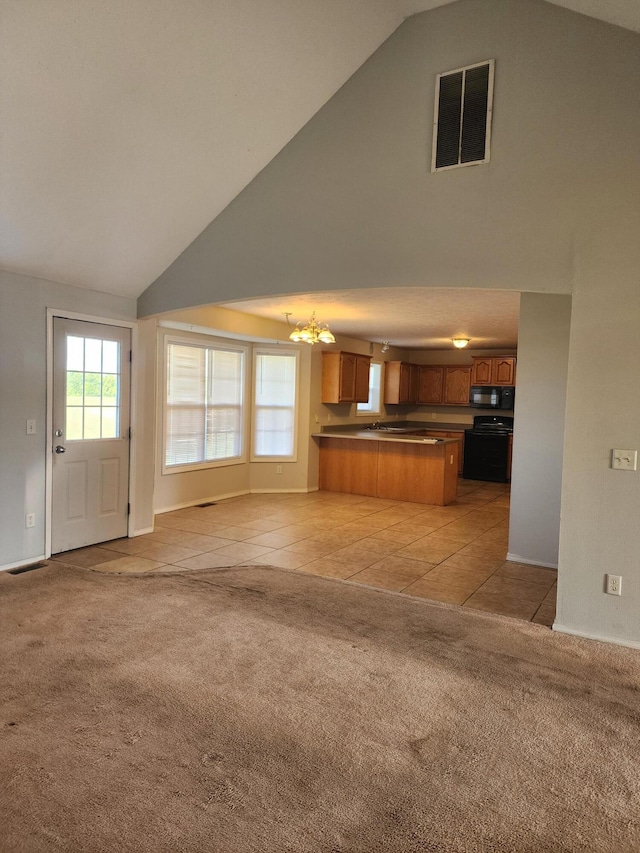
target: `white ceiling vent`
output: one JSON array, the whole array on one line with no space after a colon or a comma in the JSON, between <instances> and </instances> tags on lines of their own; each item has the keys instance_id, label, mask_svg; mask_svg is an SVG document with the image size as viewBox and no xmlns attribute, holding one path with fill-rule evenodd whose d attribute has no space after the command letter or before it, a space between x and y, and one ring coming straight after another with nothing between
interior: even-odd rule
<instances>
[{"instance_id":1,"label":"white ceiling vent","mask_svg":"<svg viewBox=\"0 0 640 853\"><path fill-rule=\"evenodd\" d=\"M432 172L469 165L485 163L490 159L490 135L493 95L494 59L437 75L436 83L432 159Z\"/></svg>"}]
</instances>

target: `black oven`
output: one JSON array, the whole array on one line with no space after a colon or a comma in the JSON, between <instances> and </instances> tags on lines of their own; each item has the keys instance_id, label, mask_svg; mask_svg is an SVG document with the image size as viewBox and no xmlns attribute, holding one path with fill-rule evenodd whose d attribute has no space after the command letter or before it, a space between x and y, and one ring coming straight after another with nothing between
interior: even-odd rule
<instances>
[{"instance_id":1,"label":"black oven","mask_svg":"<svg viewBox=\"0 0 640 853\"><path fill-rule=\"evenodd\" d=\"M513 418L504 416L476 416L474 420L474 425L472 429L465 430L463 472L463 478L493 482L508 482L509 476L509 440L513 430Z\"/></svg>"}]
</instances>

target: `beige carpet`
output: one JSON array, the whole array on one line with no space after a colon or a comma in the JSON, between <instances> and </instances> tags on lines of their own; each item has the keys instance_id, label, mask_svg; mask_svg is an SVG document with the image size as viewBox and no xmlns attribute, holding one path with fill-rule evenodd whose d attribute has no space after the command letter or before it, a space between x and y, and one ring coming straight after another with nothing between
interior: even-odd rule
<instances>
[{"instance_id":1,"label":"beige carpet","mask_svg":"<svg viewBox=\"0 0 640 853\"><path fill-rule=\"evenodd\" d=\"M112 576L54 564L29 574L0 576L0 851L42 851L206 851L210 853L314 853L448 851L531 853L585 851L640 851L640 653L554 634L540 626L294 572L256 567L214 570L175 575Z\"/></svg>"}]
</instances>

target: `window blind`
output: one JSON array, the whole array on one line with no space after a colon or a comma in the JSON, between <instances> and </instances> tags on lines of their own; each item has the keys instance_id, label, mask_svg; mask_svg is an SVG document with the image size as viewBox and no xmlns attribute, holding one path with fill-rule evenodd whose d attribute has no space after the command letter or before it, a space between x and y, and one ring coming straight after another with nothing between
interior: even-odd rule
<instances>
[{"instance_id":1,"label":"window blind","mask_svg":"<svg viewBox=\"0 0 640 853\"><path fill-rule=\"evenodd\" d=\"M243 352L213 347L188 344L169 343L167 347L167 381L165 431L165 466L189 465L238 458L242 454L243 408Z\"/></svg>"},{"instance_id":2,"label":"window blind","mask_svg":"<svg viewBox=\"0 0 640 853\"><path fill-rule=\"evenodd\" d=\"M296 397L296 384L297 352L275 353L257 351L255 355L253 454L254 458L294 458L295 452Z\"/></svg>"}]
</instances>

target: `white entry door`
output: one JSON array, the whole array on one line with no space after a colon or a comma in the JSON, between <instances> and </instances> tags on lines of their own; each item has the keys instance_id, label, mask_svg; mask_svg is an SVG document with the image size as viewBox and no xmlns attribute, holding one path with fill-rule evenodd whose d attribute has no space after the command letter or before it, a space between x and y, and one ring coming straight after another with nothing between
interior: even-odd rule
<instances>
[{"instance_id":1,"label":"white entry door","mask_svg":"<svg viewBox=\"0 0 640 853\"><path fill-rule=\"evenodd\" d=\"M130 368L131 329L54 317L53 351L53 431L51 446L53 456L52 477L52 554L126 536L128 527Z\"/></svg>"}]
</instances>

